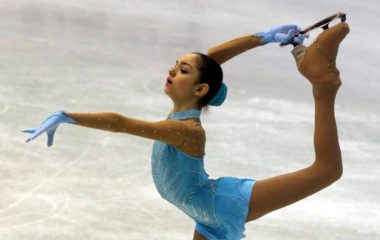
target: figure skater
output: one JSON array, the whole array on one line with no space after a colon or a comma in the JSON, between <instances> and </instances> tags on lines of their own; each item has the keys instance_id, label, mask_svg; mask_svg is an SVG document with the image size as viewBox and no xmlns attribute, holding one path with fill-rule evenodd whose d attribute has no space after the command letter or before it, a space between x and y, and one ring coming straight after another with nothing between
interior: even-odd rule
<instances>
[{"instance_id":1,"label":"figure skater","mask_svg":"<svg viewBox=\"0 0 380 240\"><path fill-rule=\"evenodd\" d=\"M170 71L163 91L173 100L173 107L166 120L154 122L140 120L109 112L93 113L70 113L62 111L56 112L49 117L37 128L22 130L31 134L27 140L28 142L44 132L48 134L48 146L52 145L55 131L59 124L67 123L114 132L130 134L154 140L151 162L154 183L160 195L194 220L196 225L193 239L219 239L234 240L244 238L245 223L255 220L271 212L300 200L328 186L340 178L342 174L342 163L334 112L334 103L336 94L341 84L338 70L335 64L339 44L349 31L348 25L343 22L322 32L313 43L298 54L296 60L298 69L311 83L315 106L315 131L314 136L315 160L310 166L294 172L262 180L242 179L231 177L222 177L210 180L204 168L204 157L206 137L200 119L201 111L209 105L220 106L226 98L227 86L222 82L223 76L220 64L252 48L274 42L285 43L292 39L299 43L303 42L305 35L294 36L301 29L296 25L281 25L256 34L237 38L210 49L207 55L199 53L190 53L180 57Z\"/></svg>"}]
</instances>

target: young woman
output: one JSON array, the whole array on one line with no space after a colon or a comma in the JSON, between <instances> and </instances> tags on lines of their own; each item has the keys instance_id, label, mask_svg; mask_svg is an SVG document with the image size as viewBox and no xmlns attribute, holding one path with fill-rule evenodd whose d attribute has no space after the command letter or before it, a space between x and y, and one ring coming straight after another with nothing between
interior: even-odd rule
<instances>
[{"instance_id":1,"label":"young woman","mask_svg":"<svg viewBox=\"0 0 380 240\"><path fill-rule=\"evenodd\" d=\"M223 73L219 65L245 51L272 42L285 43L294 38L295 34L300 28L295 25L282 25L254 35L245 36L232 40L210 49L207 55L199 53L190 53L180 57L169 72L164 90L173 102L173 107L166 120L155 122L144 121L109 112L95 113L70 113L59 111L50 116L37 128L23 130L31 134L27 142L46 132L48 136L48 146L52 145L55 131L60 123L69 123L109 131L131 134L155 140L152 155L152 172L155 185L161 196L183 211L196 222L194 239L239 239L243 237L245 223L259 218L270 212L298 201L328 186L342 176L342 163L334 113L334 103L336 94L341 84L339 73L335 65L335 61L339 44L350 30L346 23L341 23L322 32L308 48L303 47L296 57L298 70L311 82L315 104L315 126L314 143L316 156L313 164L298 171L262 180L223 177L216 179L209 179L204 167L205 133L200 120L201 110L209 105L220 106L226 97L227 87L223 82ZM305 36L301 35L294 40L301 44Z\"/></svg>"}]
</instances>

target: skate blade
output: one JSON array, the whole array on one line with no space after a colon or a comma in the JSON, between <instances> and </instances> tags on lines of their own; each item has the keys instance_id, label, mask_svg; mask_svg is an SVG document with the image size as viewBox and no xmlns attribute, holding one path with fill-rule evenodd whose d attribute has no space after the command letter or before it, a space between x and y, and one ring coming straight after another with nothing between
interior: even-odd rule
<instances>
[{"instance_id":1,"label":"skate blade","mask_svg":"<svg viewBox=\"0 0 380 240\"><path fill-rule=\"evenodd\" d=\"M313 30L321 28L323 29L323 31L328 29L333 26L337 25L338 23L345 22L346 20L346 13L339 12L337 13L332 15L308 27L296 33L294 37L296 37L301 34L305 34ZM283 47L287 45L291 44L295 47L298 47L296 46L301 45L294 41L294 38L292 38L292 40L287 43L281 43L280 46Z\"/></svg>"}]
</instances>

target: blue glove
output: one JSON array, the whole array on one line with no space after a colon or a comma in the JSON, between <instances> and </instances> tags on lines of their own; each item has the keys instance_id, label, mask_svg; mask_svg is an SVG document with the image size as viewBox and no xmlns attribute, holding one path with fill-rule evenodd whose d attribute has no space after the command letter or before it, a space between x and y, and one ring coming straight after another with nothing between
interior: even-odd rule
<instances>
[{"instance_id":1,"label":"blue glove","mask_svg":"<svg viewBox=\"0 0 380 240\"><path fill-rule=\"evenodd\" d=\"M32 133L26 141L27 142L31 141L32 140L44 132L46 132L48 136L48 141L47 146L52 146L55 132L59 124L64 123L76 123L76 122L73 118L67 117L66 113L63 111L59 111L54 113L50 116L43 122L42 122L40 126L36 128L30 128L24 129L21 131L28 133Z\"/></svg>"},{"instance_id":2,"label":"blue glove","mask_svg":"<svg viewBox=\"0 0 380 240\"><path fill-rule=\"evenodd\" d=\"M309 35L307 34L299 34L296 38L295 35L302 29L298 26L293 24L284 24L286 25L281 25L273 27L267 30L255 34L256 36L261 37L261 43L270 43L274 42L285 43L289 43L294 37L294 41L298 43L298 44L302 44L304 39L309 37Z\"/></svg>"}]
</instances>

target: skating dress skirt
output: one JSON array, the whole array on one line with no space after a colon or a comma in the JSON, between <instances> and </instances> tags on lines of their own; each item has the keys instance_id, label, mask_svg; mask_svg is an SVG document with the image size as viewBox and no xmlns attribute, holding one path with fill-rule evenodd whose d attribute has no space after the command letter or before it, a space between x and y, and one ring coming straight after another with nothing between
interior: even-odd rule
<instances>
[{"instance_id":1,"label":"skating dress skirt","mask_svg":"<svg viewBox=\"0 0 380 240\"><path fill-rule=\"evenodd\" d=\"M245 220L247 216L252 189L255 183L254 179L241 179L233 177L221 177L217 179L210 179L204 168L204 156L200 157L194 157L182 151L178 148L160 141L155 141L153 145L153 150L151 159L153 180L158 191L161 196L181 210L195 221L196 225L195 229L209 240L213 239L228 240L242 239L244 236L244 230ZM187 110L187 111L172 113L167 119L184 119L195 118L199 119L200 115L200 111L196 109Z\"/></svg>"}]
</instances>

